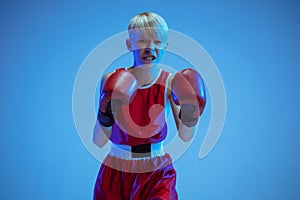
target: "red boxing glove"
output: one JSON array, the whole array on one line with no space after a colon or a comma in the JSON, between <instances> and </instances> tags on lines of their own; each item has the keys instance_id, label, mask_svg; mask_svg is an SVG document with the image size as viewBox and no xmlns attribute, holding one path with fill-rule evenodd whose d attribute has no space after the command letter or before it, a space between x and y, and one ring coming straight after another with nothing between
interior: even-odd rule
<instances>
[{"instance_id":1,"label":"red boxing glove","mask_svg":"<svg viewBox=\"0 0 300 200\"><path fill-rule=\"evenodd\" d=\"M124 70L118 70L110 75L104 84L102 88L102 92L100 98L100 103L98 115L98 120L102 125L107 127L113 125L114 121L112 114L112 112L117 110L122 104L129 104L133 98L136 92L138 85L137 81L133 75L129 72Z\"/></svg>"},{"instance_id":2,"label":"red boxing glove","mask_svg":"<svg viewBox=\"0 0 300 200\"><path fill-rule=\"evenodd\" d=\"M180 105L180 110L179 117L186 126L191 127L196 124L204 109L206 104L206 95L204 83L202 78L199 73L192 69L188 68L183 70L176 73L171 83L172 97L173 100L176 105Z\"/></svg>"}]
</instances>

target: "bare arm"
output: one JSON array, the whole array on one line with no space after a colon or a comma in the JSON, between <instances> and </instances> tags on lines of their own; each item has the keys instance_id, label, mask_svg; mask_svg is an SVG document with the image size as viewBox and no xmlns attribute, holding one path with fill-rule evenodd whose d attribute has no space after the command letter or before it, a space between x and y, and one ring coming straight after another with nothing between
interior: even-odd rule
<instances>
[{"instance_id":1,"label":"bare arm","mask_svg":"<svg viewBox=\"0 0 300 200\"><path fill-rule=\"evenodd\" d=\"M170 102L170 106L171 104L172 111L176 125L178 132L179 137L184 141L187 142L191 140L192 139L195 132L195 127L196 129L197 123L196 125L192 127L188 127L183 124L179 118L179 116L180 106L176 105L171 97L171 90L168 90L168 99ZM171 82L173 77L171 77L169 82L168 84L168 88L171 88Z\"/></svg>"},{"instance_id":2,"label":"bare arm","mask_svg":"<svg viewBox=\"0 0 300 200\"><path fill-rule=\"evenodd\" d=\"M106 144L109 139L110 135L111 135L112 127L105 127L100 124L98 120L96 120L96 123L94 127L93 136L93 141L97 146L101 148L102 147ZM101 83L100 89L102 92L102 88L105 82L111 74L112 73L109 73L104 76L103 77Z\"/></svg>"},{"instance_id":3,"label":"bare arm","mask_svg":"<svg viewBox=\"0 0 300 200\"><path fill-rule=\"evenodd\" d=\"M107 143L111 134L112 128L113 127L107 127L101 126L97 119L96 122L94 129L93 136L93 141L97 146L101 148L102 147Z\"/></svg>"}]
</instances>

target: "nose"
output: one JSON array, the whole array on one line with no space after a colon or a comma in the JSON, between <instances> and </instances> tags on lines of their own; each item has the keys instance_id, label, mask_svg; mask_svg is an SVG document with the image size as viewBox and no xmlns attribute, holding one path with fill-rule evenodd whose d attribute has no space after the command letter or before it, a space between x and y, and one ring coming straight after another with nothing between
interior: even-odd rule
<instances>
[{"instance_id":1,"label":"nose","mask_svg":"<svg viewBox=\"0 0 300 200\"><path fill-rule=\"evenodd\" d=\"M152 50L152 48L147 48L149 47L145 48L145 52L148 53L150 53Z\"/></svg>"},{"instance_id":2,"label":"nose","mask_svg":"<svg viewBox=\"0 0 300 200\"><path fill-rule=\"evenodd\" d=\"M154 50L155 50L155 44L153 40L149 40L145 49L146 52L150 52Z\"/></svg>"}]
</instances>

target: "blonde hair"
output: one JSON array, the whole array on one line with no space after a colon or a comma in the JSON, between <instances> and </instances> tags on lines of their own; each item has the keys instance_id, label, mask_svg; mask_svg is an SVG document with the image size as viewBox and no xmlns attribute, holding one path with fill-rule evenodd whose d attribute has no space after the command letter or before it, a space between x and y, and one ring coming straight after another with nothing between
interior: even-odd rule
<instances>
[{"instance_id":1,"label":"blonde hair","mask_svg":"<svg viewBox=\"0 0 300 200\"><path fill-rule=\"evenodd\" d=\"M144 34L148 34L152 35L153 34L157 34L163 38L167 39L168 33L168 26L165 20L159 15L155 13L151 12L145 12L138 14L131 19L129 24L128 26L129 36L133 30L141 30Z\"/></svg>"}]
</instances>

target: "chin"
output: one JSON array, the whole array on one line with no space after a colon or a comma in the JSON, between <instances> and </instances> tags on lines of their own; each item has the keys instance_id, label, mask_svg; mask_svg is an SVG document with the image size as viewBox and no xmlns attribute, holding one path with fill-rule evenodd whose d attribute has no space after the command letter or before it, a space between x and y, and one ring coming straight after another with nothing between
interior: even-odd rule
<instances>
[{"instance_id":1,"label":"chin","mask_svg":"<svg viewBox=\"0 0 300 200\"><path fill-rule=\"evenodd\" d=\"M143 67L148 68L152 68L157 66L157 63L145 63L144 62Z\"/></svg>"}]
</instances>

